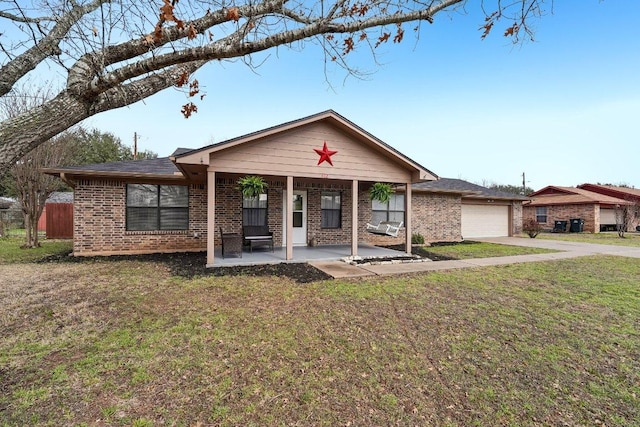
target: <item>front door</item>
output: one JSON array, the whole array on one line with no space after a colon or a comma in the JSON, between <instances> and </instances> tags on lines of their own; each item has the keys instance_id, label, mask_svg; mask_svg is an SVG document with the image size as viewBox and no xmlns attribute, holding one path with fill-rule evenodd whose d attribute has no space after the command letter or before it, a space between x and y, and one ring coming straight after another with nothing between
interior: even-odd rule
<instances>
[{"instance_id":1,"label":"front door","mask_svg":"<svg viewBox=\"0 0 640 427\"><path fill-rule=\"evenodd\" d=\"M293 202L291 208L293 212L293 235L292 237L294 246L307 246L307 191L293 191ZM284 223L283 232L284 242L286 242L286 234L287 226L286 221L288 208L287 210L286 205L283 210L283 225ZM286 191L284 197L284 203L286 203Z\"/></svg>"}]
</instances>

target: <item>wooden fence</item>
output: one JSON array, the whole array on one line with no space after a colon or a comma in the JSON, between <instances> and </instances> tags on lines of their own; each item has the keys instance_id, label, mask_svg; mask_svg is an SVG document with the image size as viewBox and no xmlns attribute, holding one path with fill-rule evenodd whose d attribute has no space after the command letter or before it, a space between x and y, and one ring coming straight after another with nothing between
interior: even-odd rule
<instances>
[{"instance_id":1,"label":"wooden fence","mask_svg":"<svg viewBox=\"0 0 640 427\"><path fill-rule=\"evenodd\" d=\"M73 203L48 203L46 206L46 238L51 239L73 239Z\"/></svg>"}]
</instances>

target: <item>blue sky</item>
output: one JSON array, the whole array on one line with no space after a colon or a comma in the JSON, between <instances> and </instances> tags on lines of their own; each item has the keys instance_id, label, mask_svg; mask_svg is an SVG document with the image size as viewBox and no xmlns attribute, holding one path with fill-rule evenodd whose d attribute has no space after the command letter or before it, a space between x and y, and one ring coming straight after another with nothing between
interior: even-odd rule
<instances>
[{"instance_id":1,"label":"blue sky","mask_svg":"<svg viewBox=\"0 0 640 427\"><path fill-rule=\"evenodd\" d=\"M378 51L378 66L364 50L350 57L351 65L370 72L366 79L346 78L343 71L332 69L325 75L322 54L312 43L297 51L282 48L256 58L267 60L254 72L241 62L218 62L209 65L196 75L207 95L198 105L199 112L187 120L178 112L186 100L182 93L171 89L137 104L88 119L83 124L116 134L127 144L132 144L135 131L139 136L139 147L167 156L177 147L201 147L329 109L334 110L439 175L473 182L521 185L524 172L528 186L537 189L550 185L574 186L585 182L624 183L640 188L640 2L636 0L582 0L578 2L555 2L553 13L535 22L535 41L516 46L501 35L502 23L485 41L480 40L482 17L471 5L467 15L455 13L437 15L432 26L424 23L417 42L407 25L403 43L386 45Z\"/></svg>"}]
</instances>

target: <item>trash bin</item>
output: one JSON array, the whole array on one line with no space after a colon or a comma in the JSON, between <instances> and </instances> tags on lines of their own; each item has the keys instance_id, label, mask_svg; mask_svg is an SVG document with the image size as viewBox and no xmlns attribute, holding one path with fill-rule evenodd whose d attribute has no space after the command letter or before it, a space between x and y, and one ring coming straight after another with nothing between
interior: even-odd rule
<instances>
[{"instance_id":1,"label":"trash bin","mask_svg":"<svg viewBox=\"0 0 640 427\"><path fill-rule=\"evenodd\" d=\"M568 221L566 221L556 220L554 223L554 227L553 232L556 233L562 233L566 232L567 228Z\"/></svg>"},{"instance_id":2,"label":"trash bin","mask_svg":"<svg viewBox=\"0 0 640 427\"><path fill-rule=\"evenodd\" d=\"M582 232L583 230L584 220L579 218L577 219L571 219L570 222L570 232Z\"/></svg>"}]
</instances>

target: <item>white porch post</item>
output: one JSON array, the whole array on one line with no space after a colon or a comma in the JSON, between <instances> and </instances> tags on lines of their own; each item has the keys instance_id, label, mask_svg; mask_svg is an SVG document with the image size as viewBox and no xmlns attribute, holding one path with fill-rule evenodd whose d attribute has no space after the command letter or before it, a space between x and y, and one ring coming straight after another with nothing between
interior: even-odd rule
<instances>
[{"instance_id":1,"label":"white porch post","mask_svg":"<svg viewBox=\"0 0 640 427\"><path fill-rule=\"evenodd\" d=\"M287 176L286 199L286 243L286 260L293 260L293 190L293 176Z\"/></svg>"},{"instance_id":2,"label":"white porch post","mask_svg":"<svg viewBox=\"0 0 640 427\"><path fill-rule=\"evenodd\" d=\"M215 170L208 170L207 173L207 258L206 267L213 267L214 263L215 235Z\"/></svg>"},{"instance_id":3,"label":"white porch post","mask_svg":"<svg viewBox=\"0 0 640 427\"><path fill-rule=\"evenodd\" d=\"M411 255L412 251L412 246L411 248L412 240L412 223L411 219L412 215L412 191L411 182L406 182L405 201L405 220L406 240L406 244L405 248L407 254Z\"/></svg>"},{"instance_id":4,"label":"white porch post","mask_svg":"<svg viewBox=\"0 0 640 427\"><path fill-rule=\"evenodd\" d=\"M352 225L351 248L351 255L355 257L358 251L358 230L359 226L358 219L358 194L359 180L352 180Z\"/></svg>"}]
</instances>

